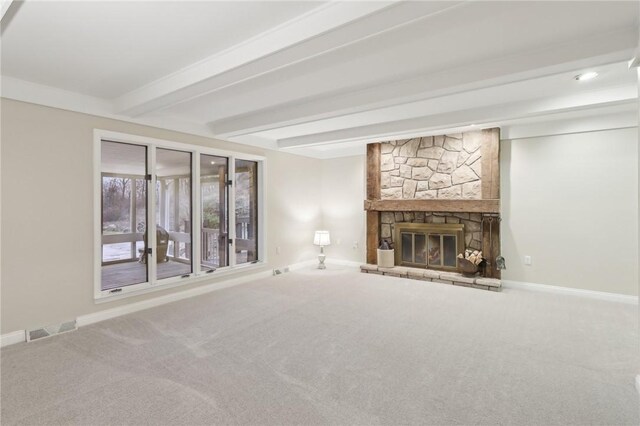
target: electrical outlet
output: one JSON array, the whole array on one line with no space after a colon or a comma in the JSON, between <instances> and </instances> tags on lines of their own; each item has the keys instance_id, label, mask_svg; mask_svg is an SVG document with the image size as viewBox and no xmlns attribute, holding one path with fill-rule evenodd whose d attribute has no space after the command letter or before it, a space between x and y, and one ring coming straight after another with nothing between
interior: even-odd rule
<instances>
[{"instance_id":1,"label":"electrical outlet","mask_svg":"<svg viewBox=\"0 0 640 426\"><path fill-rule=\"evenodd\" d=\"M277 255L281 254L280 253L280 246L276 246L275 250Z\"/></svg>"},{"instance_id":2,"label":"electrical outlet","mask_svg":"<svg viewBox=\"0 0 640 426\"><path fill-rule=\"evenodd\" d=\"M358 249L359 245L358 241L354 241L352 248L355 250Z\"/></svg>"},{"instance_id":3,"label":"electrical outlet","mask_svg":"<svg viewBox=\"0 0 640 426\"><path fill-rule=\"evenodd\" d=\"M341 239L337 239L336 242L337 245L340 245L341 243Z\"/></svg>"},{"instance_id":4,"label":"electrical outlet","mask_svg":"<svg viewBox=\"0 0 640 426\"><path fill-rule=\"evenodd\" d=\"M532 265L532 260L531 256L524 256L524 264L527 265Z\"/></svg>"}]
</instances>

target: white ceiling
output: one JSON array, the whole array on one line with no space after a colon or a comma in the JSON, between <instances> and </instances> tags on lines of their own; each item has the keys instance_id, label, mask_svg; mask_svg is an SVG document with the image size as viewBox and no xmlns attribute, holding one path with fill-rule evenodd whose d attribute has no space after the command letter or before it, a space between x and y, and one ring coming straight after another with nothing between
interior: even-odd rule
<instances>
[{"instance_id":1,"label":"white ceiling","mask_svg":"<svg viewBox=\"0 0 640 426\"><path fill-rule=\"evenodd\" d=\"M78 1L72 2L42 1L27 1L22 4L2 36L2 74L89 95L111 99L231 47L313 9L319 3L295 2L163 2Z\"/></svg>"},{"instance_id":2,"label":"white ceiling","mask_svg":"<svg viewBox=\"0 0 640 426\"><path fill-rule=\"evenodd\" d=\"M549 1L533 2L391 1L369 2L36 2L14 3L2 22L2 96L149 124L322 158L359 153L367 141L467 128L472 122L482 126L545 121L597 111L616 113L637 109L637 78L626 65L638 46L639 2ZM573 76L587 70L597 70L601 76L589 82L574 81Z\"/></svg>"}]
</instances>

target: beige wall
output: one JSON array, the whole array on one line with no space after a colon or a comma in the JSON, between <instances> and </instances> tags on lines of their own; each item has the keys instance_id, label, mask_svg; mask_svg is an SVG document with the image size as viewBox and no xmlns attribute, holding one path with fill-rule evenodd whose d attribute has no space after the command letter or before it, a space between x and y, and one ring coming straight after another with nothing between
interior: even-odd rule
<instances>
[{"instance_id":1,"label":"beige wall","mask_svg":"<svg viewBox=\"0 0 640 426\"><path fill-rule=\"evenodd\" d=\"M365 155L326 160L318 160L108 119L2 99L2 176L1 309L2 333L57 323L79 316L208 283L175 288L98 305L93 302L92 144L94 127L109 130L267 156L267 233L268 263L263 270L316 258L318 249L311 244L314 230L324 228L332 232L332 245L326 249L328 258L363 262L365 257L365 217L362 204L365 197ZM502 142L503 250L509 268L504 274L504 279L629 294L638 294L637 214L638 180L637 128ZM524 266L523 255L532 255L534 265Z\"/></svg>"},{"instance_id":2,"label":"beige wall","mask_svg":"<svg viewBox=\"0 0 640 426\"><path fill-rule=\"evenodd\" d=\"M322 178L321 185L323 226L331 232L332 245L324 249L328 259L339 259L365 263L365 215L364 206L366 177L365 176L365 155L326 160L322 161Z\"/></svg>"},{"instance_id":3,"label":"beige wall","mask_svg":"<svg viewBox=\"0 0 640 426\"><path fill-rule=\"evenodd\" d=\"M504 279L632 295L638 295L638 147L638 130L634 128L508 141L501 141L502 208L502 247L508 268L503 274ZM532 266L526 266L522 260L525 255L532 256Z\"/></svg>"},{"instance_id":4,"label":"beige wall","mask_svg":"<svg viewBox=\"0 0 640 426\"><path fill-rule=\"evenodd\" d=\"M503 276L507 280L551 285L632 295L638 295L638 132L636 128L525 139L501 142L502 211L503 221L503 251L508 267ZM334 244L327 249L327 256L363 262L365 258L365 217L361 203L365 196L365 155L324 161L322 165L323 221L325 227L331 231ZM524 266L524 255L532 256L532 266ZM352 250L351 246L357 238L360 250ZM598 253L596 262L588 253Z\"/></svg>"},{"instance_id":5,"label":"beige wall","mask_svg":"<svg viewBox=\"0 0 640 426\"><path fill-rule=\"evenodd\" d=\"M317 250L312 244L313 232L322 226L320 199L312 190L321 178L321 161L298 156L259 149L216 140L3 99L2 104L2 164L2 210L1 331L5 333L21 329L50 325L82 315L208 283L196 284L97 305L93 301L92 266L93 262L92 163L93 129L97 128L267 156L267 225L268 269L314 258ZM276 254L275 246L280 246L280 255Z\"/></svg>"}]
</instances>

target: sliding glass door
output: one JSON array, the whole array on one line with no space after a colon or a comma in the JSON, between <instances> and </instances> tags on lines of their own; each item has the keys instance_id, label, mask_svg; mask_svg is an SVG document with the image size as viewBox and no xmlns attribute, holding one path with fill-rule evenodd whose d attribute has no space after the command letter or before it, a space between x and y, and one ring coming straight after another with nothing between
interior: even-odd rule
<instances>
[{"instance_id":1,"label":"sliding glass door","mask_svg":"<svg viewBox=\"0 0 640 426\"><path fill-rule=\"evenodd\" d=\"M156 194L155 198L156 246L156 273L158 279L162 279L180 276L188 276L193 272L192 253L191 174L191 153L167 149L160 148L156 150Z\"/></svg>"},{"instance_id":2,"label":"sliding glass door","mask_svg":"<svg viewBox=\"0 0 640 426\"><path fill-rule=\"evenodd\" d=\"M229 265L228 250L229 246L228 227L228 159L224 157L200 154L200 186L201 208L201 270L209 271Z\"/></svg>"},{"instance_id":3,"label":"sliding glass door","mask_svg":"<svg viewBox=\"0 0 640 426\"><path fill-rule=\"evenodd\" d=\"M257 210L258 201L257 192L257 183L258 165L256 161L240 160L236 160L235 165L235 180L236 184L235 195L235 213L236 241L235 248L236 264L255 262L258 258L258 246L257 233L258 229Z\"/></svg>"},{"instance_id":4,"label":"sliding glass door","mask_svg":"<svg viewBox=\"0 0 640 426\"><path fill-rule=\"evenodd\" d=\"M95 197L96 215L96 298L107 297L113 293L130 292L179 281L190 282L189 278L260 260L259 245L259 190L260 157L237 158L232 154L218 155L211 149L142 138L130 143L128 138L116 136L115 140L96 138L96 189L100 193Z\"/></svg>"},{"instance_id":5,"label":"sliding glass door","mask_svg":"<svg viewBox=\"0 0 640 426\"><path fill-rule=\"evenodd\" d=\"M148 268L143 261L146 235L147 189L147 147L143 146L116 142L102 141L101 150L101 225L102 231L101 254L102 265L101 272L101 290L110 290L146 282L148 281Z\"/></svg>"}]
</instances>

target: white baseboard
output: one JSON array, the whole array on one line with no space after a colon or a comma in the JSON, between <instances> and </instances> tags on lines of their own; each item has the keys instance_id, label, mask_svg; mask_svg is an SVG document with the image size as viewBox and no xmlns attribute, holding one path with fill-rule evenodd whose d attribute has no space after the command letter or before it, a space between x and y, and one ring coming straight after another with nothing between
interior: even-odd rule
<instances>
[{"instance_id":1,"label":"white baseboard","mask_svg":"<svg viewBox=\"0 0 640 426\"><path fill-rule=\"evenodd\" d=\"M267 270L219 281L214 283L166 295L109 309L77 317L77 326L80 327L139 311L159 306L180 300L200 295L241 284L255 280L269 277L273 274L272 270ZM289 270L295 270L304 268L312 265L318 261L313 259L289 265Z\"/></svg>"},{"instance_id":2,"label":"white baseboard","mask_svg":"<svg viewBox=\"0 0 640 426\"><path fill-rule=\"evenodd\" d=\"M14 344L24 342L26 341L26 334L25 330L19 330L1 335L0 336L0 347L3 347Z\"/></svg>"},{"instance_id":3,"label":"white baseboard","mask_svg":"<svg viewBox=\"0 0 640 426\"><path fill-rule=\"evenodd\" d=\"M632 304L638 304L638 297L636 296L627 295L597 291L565 287L541 284L516 281L506 280L501 280L503 288L523 289L527 290L561 294L570 295L602 300Z\"/></svg>"},{"instance_id":4,"label":"white baseboard","mask_svg":"<svg viewBox=\"0 0 640 426\"><path fill-rule=\"evenodd\" d=\"M272 270L268 270L220 281L210 284L146 300L125 305L77 317L77 326L80 327L117 317L131 313L159 306L180 300L204 294L221 289L226 288L251 281L272 276ZM311 259L292 264L288 266L290 271L298 270L313 266L317 263L317 259ZM359 267L361 263L357 262L338 259L327 259L328 264L333 264L346 266Z\"/></svg>"},{"instance_id":5,"label":"white baseboard","mask_svg":"<svg viewBox=\"0 0 640 426\"><path fill-rule=\"evenodd\" d=\"M255 273L233 278L178 292L93 313L77 317L77 326L80 327L139 311L170 303L176 301L200 295L248 282L253 280L270 277L272 273L271 269ZM633 304L638 304L638 297L602 292L547 285L506 280L502 280L503 288L514 288L573 295L611 301ZM24 329L0 335L0 347L6 346L27 341ZM339 259L327 259L328 264L338 265L359 268L362 262ZM291 271L307 268L316 264L316 258L289 265ZM640 393L640 374L636 378L636 387Z\"/></svg>"},{"instance_id":6,"label":"white baseboard","mask_svg":"<svg viewBox=\"0 0 640 426\"><path fill-rule=\"evenodd\" d=\"M166 295L132 303L109 309L99 311L94 313L78 316L76 320L77 327L80 327L140 311L163 305L188 298L193 297L255 280L266 278L272 276L272 270L266 270L219 281L209 284ZM2 347L9 345L26 341L26 334L24 330L14 331L0 336L0 343ZM296 263L288 266L290 270L295 270L300 269L314 265L318 261L315 259L305 261Z\"/></svg>"},{"instance_id":7,"label":"white baseboard","mask_svg":"<svg viewBox=\"0 0 640 426\"><path fill-rule=\"evenodd\" d=\"M326 261L327 264L332 265L348 266L349 267L358 268L359 270L360 266L365 262L359 262L347 260L327 258Z\"/></svg>"},{"instance_id":8,"label":"white baseboard","mask_svg":"<svg viewBox=\"0 0 640 426\"><path fill-rule=\"evenodd\" d=\"M325 263L327 265L337 265L358 268L363 264L363 262L359 262L341 259L330 258L326 258ZM313 259L296 263L289 266L289 270L293 271L316 266L318 265L318 258Z\"/></svg>"},{"instance_id":9,"label":"white baseboard","mask_svg":"<svg viewBox=\"0 0 640 426\"><path fill-rule=\"evenodd\" d=\"M106 320L139 311L159 306L184 299L204 294L221 289L230 287L250 281L272 276L272 270L268 270L259 272L216 282L198 287L166 295L105 310L77 317L77 326L80 327Z\"/></svg>"},{"instance_id":10,"label":"white baseboard","mask_svg":"<svg viewBox=\"0 0 640 426\"><path fill-rule=\"evenodd\" d=\"M266 278L272 276L272 269L258 272L228 279L174 293L129 304L84 315L78 316L76 322L78 327L84 326L162 305L189 298L259 279ZM20 330L9 333L0 336L0 347L2 347L26 341L26 334L24 330ZM318 261L315 259L305 261L296 263L288 266L290 270L297 270L314 265Z\"/></svg>"},{"instance_id":11,"label":"white baseboard","mask_svg":"<svg viewBox=\"0 0 640 426\"><path fill-rule=\"evenodd\" d=\"M288 266L289 270L292 271L303 269L317 264L318 263L318 259L312 259L304 261L303 261L292 264Z\"/></svg>"}]
</instances>

